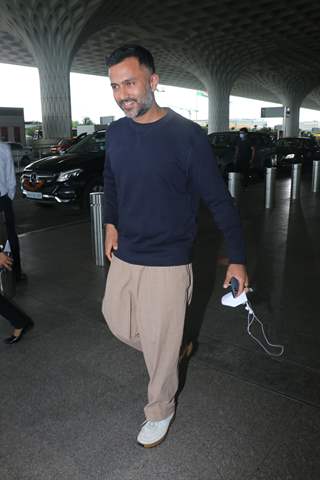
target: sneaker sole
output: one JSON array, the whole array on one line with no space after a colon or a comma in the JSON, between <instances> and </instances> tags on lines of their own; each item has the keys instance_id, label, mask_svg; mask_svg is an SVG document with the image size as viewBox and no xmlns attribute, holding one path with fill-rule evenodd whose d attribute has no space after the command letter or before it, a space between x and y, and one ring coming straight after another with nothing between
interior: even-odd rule
<instances>
[{"instance_id":1,"label":"sneaker sole","mask_svg":"<svg viewBox=\"0 0 320 480\"><path fill-rule=\"evenodd\" d=\"M145 444L138 442L137 441L138 445L139 445L145 448L153 448L159 445L165 440L167 436L172 423L173 423L174 419L175 419L175 415L174 415L171 420L168 426L168 428L166 432L162 438L151 444Z\"/></svg>"}]
</instances>

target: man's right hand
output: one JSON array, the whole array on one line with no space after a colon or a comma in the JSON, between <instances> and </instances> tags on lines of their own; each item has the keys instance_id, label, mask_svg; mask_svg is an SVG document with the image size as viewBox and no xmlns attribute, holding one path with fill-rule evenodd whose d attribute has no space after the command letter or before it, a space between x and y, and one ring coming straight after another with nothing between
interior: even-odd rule
<instances>
[{"instance_id":1,"label":"man's right hand","mask_svg":"<svg viewBox=\"0 0 320 480\"><path fill-rule=\"evenodd\" d=\"M109 261L111 262L112 255L112 251L118 249L118 232L114 225L112 224L107 224L106 226L105 247L105 253Z\"/></svg>"},{"instance_id":2,"label":"man's right hand","mask_svg":"<svg viewBox=\"0 0 320 480\"><path fill-rule=\"evenodd\" d=\"M8 270L12 270L12 265L13 261L12 258L8 257L5 253L1 252L0 255L0 267L3 267L7 269Z\"/></svg>"}]
</instances>

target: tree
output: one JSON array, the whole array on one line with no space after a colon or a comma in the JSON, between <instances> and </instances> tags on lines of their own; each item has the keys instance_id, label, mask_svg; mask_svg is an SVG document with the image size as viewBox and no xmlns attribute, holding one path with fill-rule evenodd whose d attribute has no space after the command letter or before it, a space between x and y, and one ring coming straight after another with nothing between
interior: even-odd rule
<instances>
[{"instance_id":1,"label":"tree","mask_svg":"<svg viewBox=\"0 0 320 480\"><path fill-rule=\"evenodd\" d=\"M91 117L84 117L83 120L83 125L93 125L93 121L89 118Z\"/></svg>"}]
</instances>

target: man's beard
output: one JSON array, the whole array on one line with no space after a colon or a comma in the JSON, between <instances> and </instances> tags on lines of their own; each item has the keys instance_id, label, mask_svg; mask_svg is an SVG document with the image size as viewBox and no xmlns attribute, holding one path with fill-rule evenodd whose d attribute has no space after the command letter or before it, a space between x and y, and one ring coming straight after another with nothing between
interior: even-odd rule
<instances>
[{"instance_id":1,"label":"man's beard","mask_svg":"<svg viewBox=\"0 0 320 480\"><path fill-rule=\"evenodd\" d=\"M119 107L123 110L127 117L132 118L136 118L141 116L148 112L152 106L154 102L154 96L153 91L149 88L144 97L140 98L140 99L128 97L118 102ZM136 102L136 106L139 108L134 108L128 111L123 107L123 104L128 101Z\"/></svg>"}]
</instances>

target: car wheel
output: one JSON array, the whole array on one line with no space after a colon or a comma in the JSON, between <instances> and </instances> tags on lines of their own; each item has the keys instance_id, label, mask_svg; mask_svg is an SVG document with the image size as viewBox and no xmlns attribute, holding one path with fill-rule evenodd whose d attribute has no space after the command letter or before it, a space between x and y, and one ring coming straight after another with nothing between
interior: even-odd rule
<instances>
[{"instance_id":1,"label":"car wheel","mask_svg":"<svg viewBox=\"0 0 320 480\"><path fill-rule=\"evenodd\" d=\"M85 186L84 191L82 198L82 208L89 209L90 207L90 193L95 192L103 192L103 185L102 180L101 178L97 178L93 180L92 180Z\"/></svg>"}]
</instances>

